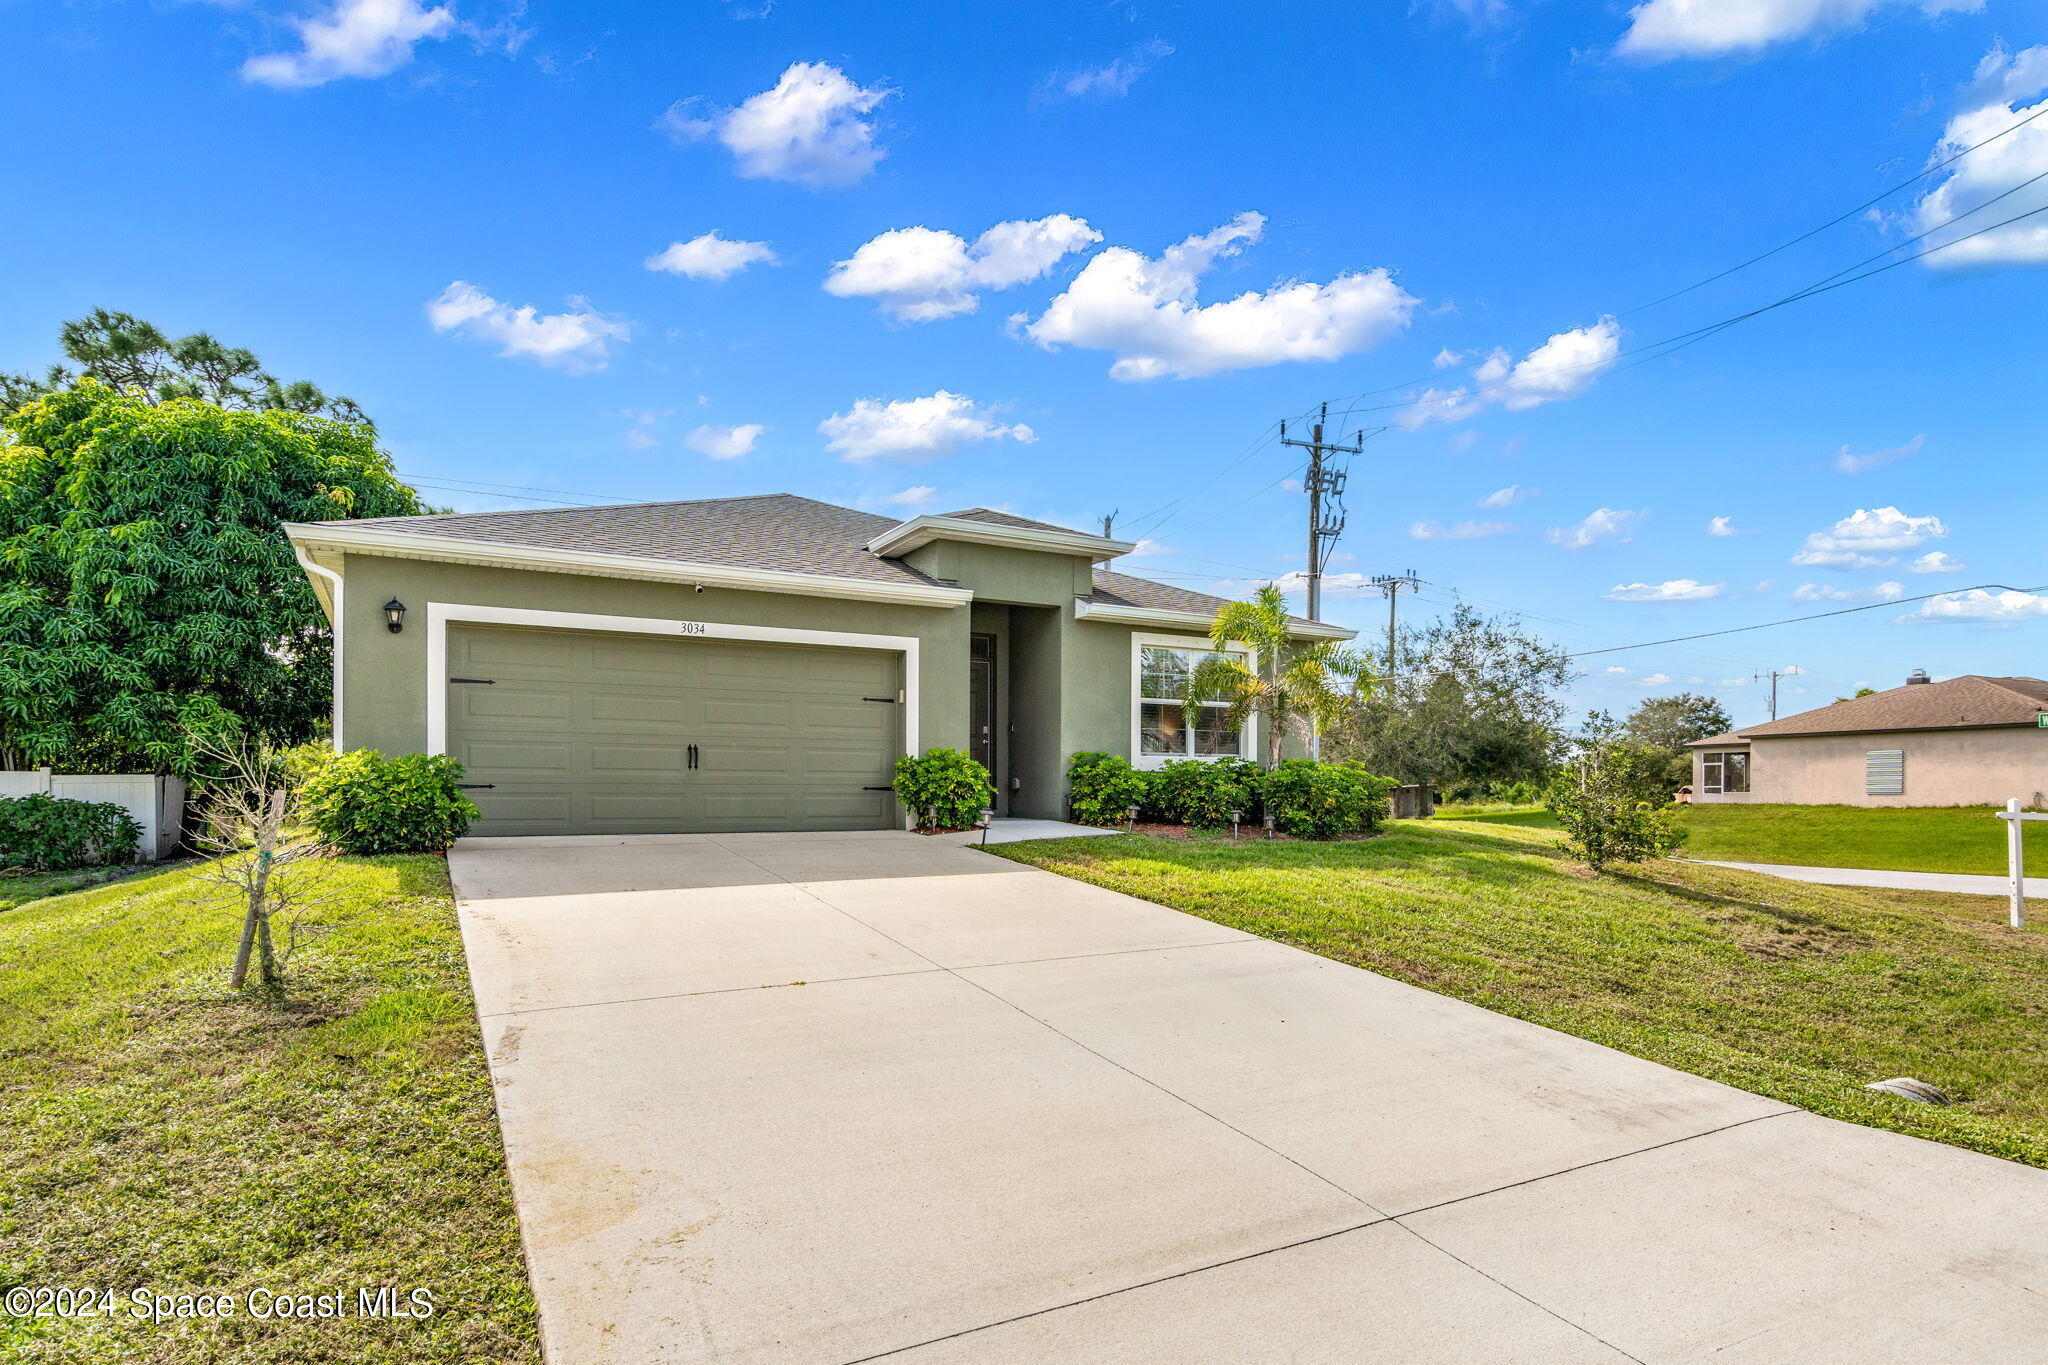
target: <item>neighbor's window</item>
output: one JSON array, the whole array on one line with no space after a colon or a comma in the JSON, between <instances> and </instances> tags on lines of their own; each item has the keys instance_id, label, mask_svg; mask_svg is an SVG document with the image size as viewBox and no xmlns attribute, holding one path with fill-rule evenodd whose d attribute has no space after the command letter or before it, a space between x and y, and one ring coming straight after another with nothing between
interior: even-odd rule
<instances>
[{"instance_id":1,"label":"neighbor's window","mask_svg":"<svg viewBox=\"0 0 2048 1365\"><path fill-rule=\"evenodd\" d=\"M1242 755L1240 730L1226 721L1227 706L1222 703L1204 703L1190 726L1181 700L1190 670L1211 651L1148 645L1141 647L1139 664L1138 713L1139 752L1135 757L1159 760Z\"/></svg>"},{"instance_id":2,"label":"neighbor's window","mask_svg":"<svg viewBox=\"0 0 2048 1365\"><path fill-rule=\"evenodd\" d=\"M1747 793L1749 789L1749 753L1745 751L1711 751L1703 755L1703 790L1708 794Z\"/></svg>"},{"instance_id":3,"label":"neighbor's window","mask_svg":"<svg viewBox=\"0 0 2048 1365\"><path fill-rule=\"evenodd\" d=\"M1868 751L1866 755L1866 795L1903 795L1904 750L1890 750Z\"/></svg>"}]
</instances>

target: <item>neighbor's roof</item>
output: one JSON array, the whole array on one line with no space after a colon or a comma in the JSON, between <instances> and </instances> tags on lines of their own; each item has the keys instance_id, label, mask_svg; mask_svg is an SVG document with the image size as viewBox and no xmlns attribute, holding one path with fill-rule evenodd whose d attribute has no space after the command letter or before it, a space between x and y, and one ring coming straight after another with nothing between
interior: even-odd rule
<instances>
[{"instance_id":1,"label":"neighbor's roof","mask_svg":"<svg viewBox=\"0 0 2048 1365\"><path fill-rule=\"evenodd\" d=\"M937 586L939 582L900 560L877 557L864 546L901 523L895 519L790 494L769 494L744 497L592 507L457 513L325 522L318 525L496 544L848 578L874 582ZM1091 597L1094 602L1155 610L1213 613L1230 599L1096 568ZM1078 534L1066 528L985 508L973 508L944 515L1011 527Z\"/></svg>"},{"instance_id":2,"label":"neighbor's roof","mask_svg":"<svg viewBox=\"0 0 2048 1365\"><path fill-rule=\"evenodd\" d=\"M1735 740L1812 735L2037 725L2037 716L2048 709L2048 683L2035 678L1964 675L1939 682L1907 685L1834 704L1694 743L1691 747L1706 747Z\"/></svg>"}]
</instances>

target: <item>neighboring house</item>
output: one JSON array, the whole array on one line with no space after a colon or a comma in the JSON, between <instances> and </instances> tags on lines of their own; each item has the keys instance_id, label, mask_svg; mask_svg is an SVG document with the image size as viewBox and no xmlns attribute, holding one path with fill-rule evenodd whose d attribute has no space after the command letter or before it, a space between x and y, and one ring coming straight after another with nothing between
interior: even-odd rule
<instances>
[{"instance_id":1,"label":"neighboring house","mask_svg":"<svg viewBox=\"0 0 2048 1365\"><path fill-rule=\"evenodd\" d=\"M1936 683L1917 670L1903 686L1694 742L1694 801L1705 803L1739 802L1888 806L2001 805L2010 797L2038 805L2048 787L2048 731L2041 722L2048 709L2048 682L2031 678L1964 675Z\"/></svg>"},{"instance_id":2,"label":"neighboring house","mask_svg":"<svg viewBox=\"0 0 2048 1365\"><path fill-rule=\"evenodd\" d=\"M1110 750L1147 767L1177 758L1260 753L1257 735L1225 726L1218 707L1189 723L1175 697L1223 599L1101 569L1133 545L980 508L901 521L796 496L775 495L640 505L457 514L291 525L285 528L335 630L335 745L454 755L465 764L485 835L885 828L901 820L888 786L895 757L941 746L966 748L995 774L1000 813L1063 818L1067 759L1078 750ZM1302 639L1349 639L1354 631L1299 619Z\"/></svg>"}]
</instances>

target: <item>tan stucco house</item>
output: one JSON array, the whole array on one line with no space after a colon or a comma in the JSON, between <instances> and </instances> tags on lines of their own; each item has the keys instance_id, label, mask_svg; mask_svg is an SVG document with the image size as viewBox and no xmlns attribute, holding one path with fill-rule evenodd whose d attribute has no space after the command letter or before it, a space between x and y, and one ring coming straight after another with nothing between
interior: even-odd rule
<instances>
[{"instance_id":1,"label":"tan stucco house","mask_svg":"<svg viewBox=\"0 0 2048 1365\"><path fill-rule=\"evenodd\" d=\"M1077 750L1107 750L1152 767L1172 759L1261 753L1254 725L1230 728L1218 707L1190 719L1178 700L1187 666L1211 648L1204 634L1224 599L1110 570L1133 544L980 508L900 520L787 494L622 506L456 514L289 525L285 529L335 631L334 732L336 747L451 754L464 763L484 835L886 828L902 819L888 785L896 756L942 746L967 749L994 774L999 813L1055 818L1065 815L1065 764ZM1354 631L1296 618L1298 639L1349 639Z\"/></svg>"},{"instance_id":2,"label":"tan stucco house","mask_svg":"<svg viewBox=\"0 0 2048 1365\"><path fill-rule=\"evenodd\" d=\"M1901 686L1693 743L1693 800L1703 803L1773 803L1884 806L2000 805L2013 796L2038 806L2048 790L2048 683L2035 678L1964 675L1937 682L1918 671Z\"/></svg>"}]
</instances>

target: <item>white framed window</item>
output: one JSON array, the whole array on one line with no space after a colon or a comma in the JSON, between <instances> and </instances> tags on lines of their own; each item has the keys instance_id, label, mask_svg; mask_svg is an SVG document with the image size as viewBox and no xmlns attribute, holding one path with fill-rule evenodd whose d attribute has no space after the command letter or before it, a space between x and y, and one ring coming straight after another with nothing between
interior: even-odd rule
<instances>
[{"instance_id":1,"label":"white framed window","mask_svg":"<svg viewBox=\"0 0 2048 1365\"><path fill-rule=\"evenodd\" d=\"M1181 699L1190 672L1201 658L1218 653L1210 642L1199 637L1134 634L1132 638L1133 698L1131 762L1139 768L1155 768L1173 760L1255 756L1256 718L1248 718L1242 728L1229 725L1225 703L1205 703L1191 719ZM1251 651L1234 649L1221 652L1252 664L1256 656Z\"/></svg>"},{"instance_id":2,"label":"white framed window","mask_svg":"<svg viewBox=\"0 0 2048 1365\"><path fill-rule=\"evenodd\" d=\"M1749 789L1749 752L1737 750L1733 751L1709 751L1702 755L1702 787L1705 794L1747 793Z\"/></svg>"}]
</instances>

